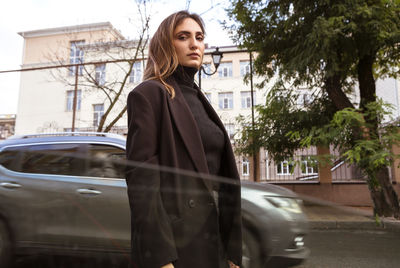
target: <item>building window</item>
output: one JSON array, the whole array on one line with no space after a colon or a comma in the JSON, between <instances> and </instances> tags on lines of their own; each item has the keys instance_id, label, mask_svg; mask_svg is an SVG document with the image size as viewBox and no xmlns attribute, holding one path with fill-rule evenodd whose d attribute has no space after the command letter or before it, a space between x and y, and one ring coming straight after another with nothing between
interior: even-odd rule
<instances>
[{"instance_id":1,"label":"building window","mask_svg":"<svg viewBox=\"0 0 400 268\"><path fill-rule=\"evenodd\" d=\"M203 66L204 70L201 70L201 75L202 79L205 79L210 77L210 75L208 75L204 72L211 73L212 73L211 66L211 64L210 63L207 63L203 64Z\"/></svg>"},{"instance_id":2,"label":"building window","mask_svg":"<svg viewBox=\"0 0 400 268\"><path fill-rule=\"evenodd\" d=\"M249 176L250 174L250 163L248 159L247 158L243 158L242 165L242 175L245 176Z\"/></svg>"},{"instance_id":3,"label":"building window","mask_svg":"<svg viewBox=\"0 0 400 268\"><path fill-rule=\"evenodd\" d=\"M240 74L243 78L246 74L250 73L250 61L240 61Z\"/></svg>"},{"instance_id":4,"label":"building window","mask_svg":"<svg viewBox=\"0 0 400 268\"><path fill-rule=\"evenodd\" d=\"M242 91L241 94L241 107L244 108L251 108L251 91ZM256 105L256 92L253 92L253 97L254 105Z\"/></svg>"},{"instance_id":5,"label":"building window","mask_svg":"<svg viewBox=\"0 0 400 268\"><path fill-rule=\"evenodd\" d=\"M101 119L104 114L104 104L94 104L93 107L94 112L93 115L93 126L98 127Z\"/></svg>"},{"instance_id":6,"label":"building window","mask_svg":"<svg viewBox=\"0 0 400 268\"><path fill-rule=\"evenodd\" d=\"M224 62L219 65L218 72L219 77L232 77L232 62Z\"/></svg>"},{"instance_id":7,"label":"building window","mask_svg":"<svg viewBox=\"0 0 400 268\"><path fill-rule=\"evenodd\" d=\"M303 103L304 105L308 105L311 104L312 98L312 96L310 94L306 93L307 94L303 94Z\"/></svg>"},{"instance_id":8,"label":"building window","mask_svg":"<svg viewBox=\"0 0 400 268\"><path fill-rule=\"evenodd\" d=\"M318 165L317 161L313 159L309 156L301 156L301 170L302 174L308 175L313 174L318 174Z\"/></svg>"},{"instance_id":9,"label":"building window","mask_svg":"<svg viewBox=\"0 0 400 268\"><path fill-rule=\"evenodd\" d=\"M136 61L133 65L129 78L129 82L132 83L138 83L142 81L143 72L142 67L142 62L140 61Z\"/></svg>"},{"instance_id":10,"label":"building window","mask_svg":"<svg viewBox=\"0 0 400 268\"><path fill-rule=\"evenodd\" d=\"M71 111L73 110L74 94L74 90L69 90L71 91L67 91L67 111ZM76 106L76 110L80 110L81 108L81 90L77 90L77 97Z\"/></svg>"},{"instance_id":11,"label":"building window","mask_svg":"<svg viewBox=\"0 0 400 268\"><path fill-rule=\"evenodd\" d=\"M281 162L277 164L277 175L291 175L293 173L293 169L294 167L292 161L290 161L284 160L286 161L281 161Z\"/></svg>"},{"instance_id":12,"label":"building window","mask_svg":"<svg viewBox=\"0 0 400 268\"><path fill-rule=\"evenodd\" d=\"M104 64L99 64L101 65L96 65L95 70L95 80L97 84L101 86L104 85L106 80L105 81L106 71L105 73L106 65Z\"/></svg>"},{"instance_id":13,"label":"building window","mask_svg":"<svg viewBox=\"0 0 400 268\"><path fill-rule=\"evenodd\" d=\"M233 107L233 93L231 92L226 92L224 93L219 93L219 97L218 95L219 101L219 108L222 109L232 109Z\"/></svg>"},{"instance_id":14,"label":"building window","mask_svg":"<svg viewBox=\"0 0 400 268\"><path fill-rule=\"evenodd\" d=\"M235 134L235 125L231 123L227 123L229 124L224 124L225 128L230 139L233 139Z\"/></svg>"},{"instance_id":15,"label":"building window","mask_svg":"<svg viewBox=\"0 0 400 268\"><path fill-rule=\"evenodd\" d=\"M81 46L85 44L85 41L72 41L70 44L70 64L74 64L83 63L84 61L84 52L81 47ZM71 75L75 75L76 66L71 66L69 69L69 74ZM78 74L81 75L82 75L83 67L83 65L80 65L79 68Z\"/></svg>"},{"instance_id":16,"label":"building window","mask_svg":"<svg viewBox=\"0 0 400 268\"><path fill-rule=\"evenodd\" d=\"M308 93L302 93L304 94L299 94L298 99L297 101L299 106L306 106L310 104L311 104L312 100L312 95Z\"/></svg>"}]
</instances>

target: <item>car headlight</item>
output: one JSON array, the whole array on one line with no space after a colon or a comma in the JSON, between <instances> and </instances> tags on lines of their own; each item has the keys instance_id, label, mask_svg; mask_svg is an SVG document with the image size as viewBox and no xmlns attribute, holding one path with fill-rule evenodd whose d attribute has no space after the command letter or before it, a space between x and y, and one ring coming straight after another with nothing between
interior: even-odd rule
<instances>
[{"instance_id":1,"label":"car headlight","mask_svg":"<svg viewBox=\"0 0 400 268\"><path fill-rule=\"evenodd\" d=\"M302 210L297 200L293 198L279 197L265 196L266 200L270 202L272 205L276 207L287 211L293 213L302 213Z\"/></svg>"}]
</instances>

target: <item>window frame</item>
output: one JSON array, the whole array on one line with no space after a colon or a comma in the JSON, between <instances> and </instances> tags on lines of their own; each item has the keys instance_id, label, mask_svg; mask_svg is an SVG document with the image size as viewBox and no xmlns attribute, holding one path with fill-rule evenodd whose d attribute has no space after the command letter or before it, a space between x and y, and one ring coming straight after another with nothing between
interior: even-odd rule
<instances>
[{"instance_id":1,"label":"window frame","mask_svg":"<svg viewBox=\"0 0 400 268\"><path fill-rule=\"evenodd\" d=\"M75 41L70 41L70 52L69 56L70 64L73 64L84 63L84 50L78 48L78 46L86 45L85 44L85 40L73 40ZM75 76L75 70L76 66L70 66L69 68L69 72L68 72L70 76ZM83 75L83 65L79 65L78 75L81 76ZM75 55L78 53L79 51L79 55Z\"/></svg>"},{"instance_id":2,"label":"window frame","mask_svg":"<svg viewBox=\"0 0 400 268\"><path fill-rule=\"evenodd\" d=\"M242 172L242 176L250 176L250 160L249 162L248 158L243 158L242 161L241 166ZM246 170L247 172L244 171ZM247 168L244 168L245 167Z\"/></svg>"},{"instance_id":3,"label":"window frame","mask_svg":"<svg viewBox=\"0 0 400 268\"><path fill-rule=\"evenodd\" d=\"M233 99L233 92L219 92L218 95L218 103L219 109L224 110L232 109L234 108ZM225 96L229 95L228 96L228 97ZM227 104L226 106L224 105ZM226 97L223 97L224 96Z\"/></svg>"},{"instance_id":4,"label":"window frame","mask_svg":"<svg viewBox=\"0 0 400 268\"><path fill-rule=\"evenodd\" d=\"M240 76L243 77L248 74L250 73L250 60L241 60L240 63Z\"/></svg>"},{"instance_id":5,"label":"window frame","mask_svg":"<svg viewBox=\"0 0 400 268\"><path fill-rule=\"evenodd\" d=\"M218 68L218 77L222 78L233 77L233 65L232 61L227 61L229 62L224 62L220 63L219 67Z\"/></svg>"},{"instance_id":6,"label":"window frame","mask_svg":"<svg viewBox=\"0 0 400 268\"><path fill-rule=\"evenodd\" d=\"M247 91L242 91L240 92L241 96L241 108L244 109L250 109L252 107L251 98L251 91L249 91L245 90ZM256 104L256 91L253 91L253 97L254 107Z\"/></svg>"},{"instance_id":7,"label":"window frame","mask_svg":"<svg viewBox=\"0 0 400 268\"><path fill-rule=\"evenodd\" d=\"M137 61L135 62L134 62L130 73L129 76L129 83L138 83L142 81L143 77L143 61Z\"/></svg>"},{"instance_id":8,"label":"window frame","mask_svg":"<svg viewBox=\"0 0 400 268\"><path fill-rule=\"evenodd\" d=\"M279 176L284 176L293 175L294 173L294 166L291 160L283 160L285 161L280 161L280 162L276 164L276 174ZM279 172L279 167L281 168L281 172ZM284 170L287 169L287 172L284 173ZM285 166L283 165L288 164ZM291 171L292 169L292 173Z\"/></svg>"},{"instance_id":9,"label":"window frame","mask_svg":"<svg viewBox=\"0 0 400 268\"><path fill-rule=\"evenodd\" d=\"M96 64L95 67L95 80L98 85L102 86L106 84L106 64L104 63L102 64Z\"/></svg>"},{"instance_id":10,"label":"window frame","mask_svg":"<svg viewBox=\"0 0 400 268\"><path fill-rule=\"evenodd\" d=\"M70 154L66 153L65 156L70 157L84 157L83 150L82 146L76 142L41 142L37 143L16 144L3 147L0 151L0 154L7 150L9 148L14 148L27 147L27 150L16 149L18 162L14 165L15 170L2 166L10 172L14 172L20 174L40 175L43 176L65 176L76 177L81 175L71 174L57 174L49 173L33 172L29 172L23 171L23 162L27 159L24 159L24 152L36 152L40 155L41 150L29 150L33 147L37 146L72 145L77 145L77 150ZM42 153L42 154L47 155L45 154L51 155L51 153ZM59 150L54 150L54 152L61 151Z\"/></svg>"},{"instance_id":11,"label":"window frame","mask_svg":"<svg viewBox=\"0 0 400 268\"><path fill-rule=\"evenodd\" d=\"M235 124L231 123L228 123L224 124L225 129L228 135L229 139L233 140L234 138L235 133L236 135L235 130Z\"/></svg>"},{"instance_id":12,"label":"window frame","mask_svg":"<svg viewBox=\"0 0 400 268\"><path fill-rule=\"evenodd\" d=\"M126 154L125 149L120 148L119 146L101 143L97 143L89 142L85 144L85 146L87 159L86 162L88 162L86 168L86 174L88 174L84 177L102 178L109 179L120 179L124 180L125 178L125 171L126 167L123 167L122 170L118 170L114 163L115 160L107 161L110 160L110 155L106 158L94 157L93 151L94 152L96 152L96 150L91 150L91 148L96 146L109 147L113 147L114 151L116 149L121 149L120 155L121 154L124 156L123 159L118 159L118 161L125 161L126 159ZM121 176L120 177L110 176L105 176L103 175L107 172L104 170L100 173L104 176L94 176L90 174L90 169L93 168L92 165L99 161L102 163L100 167L104 169L106 168L110 168L110 166L105 166L105 164L108 164L113 163L112 168L116 170L113 171L117 174L121 174ZM105 162L104 159L108 159Z\"/></svg>"},{"instance_id":13,"label":"window frame","mask_svg":"<svg viewBox=\"0 0 400 268\"><path fill-rule=\"evenodd\" d=\"M19 144L14 144L5 146L2 148L0 148L0 154L8 148L13 148L30 146L41 145L67 144L78 144L83 153L80 157L84 157L88 156L88 152L87 145L92 144L107 145L115 147L120 149L125 152L126 151L125 147L117 143L97 141L50 141L48 142L39 142ZM18 174L40 175L42 176L57 177L61 176L66 177L84 177L100 179L105 180L125 180L125 178L109 178L95 177L83 175L72 175L56 174L32 173L28 172L16 171L0 165L0 167L4 168L7 172ZM20 150L18 153L18 160L21 160L22 155Z\"/></svg>"},{"instance_id":14,"label":"window frame","mask_svg":"<svg viewBox=\"0 0 400 268\"><path fill-rule=\"evenodd\" d=\"M98 103L100 104L95 104L91 105L93 106L93 125L94 127L98 127L99 124L101 120L103 115L104 115L104 103ZM102 110L100 111L96 111L95 107L100 105L102 106Z\"/></svg>"},{"instance_id":15,"label":"window frame","mask_svg":"<svg viewBox=\"0 0 400 268\"><path fill-rule=\"evenodd\" d=\"M317 160L311 159L310 156L301 155L301 161L300 170L302 175L316 175L319 173L318 168L318 164ZM307 171L311 170L311 172L309 172Z\"/></svg>"},{"instance_id":16,"label":"window frame","mask_svg":"<svg viewBox=\"0 0 400 268\"><path fill-rule=\"evenodd\" d=\"M67 96L66 103L66 111L69 112L73 111L73 107L74 91L76 90L67 90L66 92ZM78 89L77 92L77 101L76 110L79 111L81 110L82 91L83 90ZM71 93L71 96L69 96L69 93Z\"/></svg>"}]
</instances>

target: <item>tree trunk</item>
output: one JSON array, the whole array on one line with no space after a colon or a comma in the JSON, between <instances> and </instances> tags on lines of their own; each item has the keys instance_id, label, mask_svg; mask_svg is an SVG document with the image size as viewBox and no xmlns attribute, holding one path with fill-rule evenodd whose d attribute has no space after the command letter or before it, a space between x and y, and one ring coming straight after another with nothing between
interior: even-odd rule
<instances>
[{"instance_id":1,"label":"tree trunk","mask_svg":"<svg viewBox=\"0 0 400 268\"><path fill-rule=\"evenodd\" d=\"M377 169L376 175L376 179L374 179L374 174L369 178L368 183L374 205L374 214L380 216L384 216L388 217L392 216L398 219L400 215L399 200L397 195L390 180L388 170L386 166L382 166ZM360 58L357 68L360 93L360 108L365 109L368 103L376 101L376 90L375 81L373 75L373 65L375 58L369 55ZM379 138L378 127L379 122L377 118L366 118L366 120L371 126L368 133L366 135Z\"/></svg>"},{"instance_id":2,"label":"tree trunk","mask_svg":"<svg viewBox=\"0 0 400 268\"><path fill-rule=\"evenodd\" d=\"M325 88L329 97L337 109L337 110L341 110L345 108L354 108L353 104L351 102L344 92L343 92L340 79L340 74L336 74L334 75L326 78L325 81Z\"/></svg>"},{"instance_id":3,"label":"tree trunk","mask_svg":"<svg viewBox=\"0 0 400 268\"><path fill-rule=\"evenodd\" d=\"M357 68L358 74L358 78L360 93L360 108L365 110L365 107L368 103L376 101L376 89L375 80L373 76L373 64L375 60L375 56L366 55L359 60Z\"/></svg>"},{"instance_id":4,"label":"tree trunk","mask_svg":"<svg viewBox=\"0 0 400 268\"><path fill-rule=\"evenodd\" d=\"M400 208L398 195L394 189L389 176L389 172L387 166L383 167L378 171L377 178L381 186L384 189L383 194L384 192L384 196L383 198L387 201L385 202L391 204L391 207L393 211L392 215L385 215L386 216L393 216L398 219L399 219L400 215Z\"/></svg>"},{"instance_id":5,"label":"tree trunk","mask_svg":"<svg viewBox=\"0 0 400 268\"><path fill-rule=\"evenodd\" d=\"M127 106L125 104L125 106L120 112L108 126L102 131L107 132L111 131L112 127L116 124L126 111L127 110Z\"/></svg>"},{"instance_id":6,"label":"tree trunk","mask_svg":"<svg viewBox=\"0 0 400 268\"><path fill-rule=\"evenodd\" d=\"M253 181L258 182L260 181L260 168L259 161L260 151L258 150L256 150L252 156L250 162L251 163L250 166L252 167L250 171L251 177Z\"/></svg>"},{"instance_id":7,"label":"tree trunk","mask_svg":"<svg viewBox=\"0 0 400 268\"><path fill-rule=\"evenodd\" d=\"M382 167L376 175L376 180L369 178L368 185L370 192L374 205L374 215L389 217L394 217L399 220L400 214L400 209L399 205L398 196L391 184L387 167Z\"/></svg>"},{"instance_id":8,"label":"tree trunk","mask_svg":"<svg viewBox=\"0 0 400 268\"><path fill-rule=\"evenodd\" d=\"M383 202L385 194L384 193L383 189L377 185L375 185L372 183L368 182L368 186L370 193L371 198L374 206L373 211L374 216L386 216L391 214L391 210L389 205L387 202Z\"/></svg>"}]
</instances>

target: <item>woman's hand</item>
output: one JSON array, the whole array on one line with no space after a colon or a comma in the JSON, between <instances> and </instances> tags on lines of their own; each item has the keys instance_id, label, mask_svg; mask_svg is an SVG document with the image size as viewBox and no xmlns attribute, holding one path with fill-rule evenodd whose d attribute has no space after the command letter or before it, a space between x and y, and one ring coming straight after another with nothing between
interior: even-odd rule
<instances>
[{"instance_id":1,"label":"woman's hand","mask_svg":"<svg viewBox=\"0 0 400 268\"><path fill-rule=\"evenodd\" d=\"M162 268L174 268L173 264L171 263L168 264L161 267Z\"/></svg>"},{"instance_id":2,"label":"woman's hand","mask_svg":"<svg viewBox=\"0 0 400 268\"><path fill-rule=\"evenodd\" d=\"M232 262L228 260L229 268L240 268L240 267L236 265Z\"/></svg>"}]
</instances>

